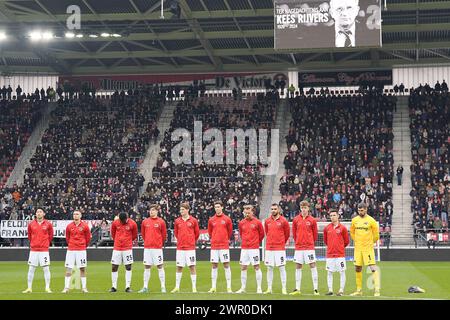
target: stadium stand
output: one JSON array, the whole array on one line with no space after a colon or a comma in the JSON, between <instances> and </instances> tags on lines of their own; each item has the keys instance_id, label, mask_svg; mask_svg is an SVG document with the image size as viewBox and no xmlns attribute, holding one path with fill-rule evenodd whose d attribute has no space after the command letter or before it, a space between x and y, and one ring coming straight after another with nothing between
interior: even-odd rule
<instances>
[{"instance_id":1,"label":"stadium stand","mask_svg":"<svg viewBox=\"0 0 450 320\"><path fill-rule=\"evenodd\" d=\"M41 111L45 101L8 100L6 94L0 102L0 186L0 190L4 187L13 169L15 164L21 153L41 115Z\"/></svg>"},{"instance_id":2,"label":"stadium stand","mask_svg":"<svg viewBox=\"0 0 450 320\"><path fill-rule=\"evenodd\" d=\"M75 207L83 209L85 219L101 219L105 217L110 219L119 211L131 211L136 202L144 179L138 172L138 168L156 130L156 120L164 101L159 95L148 95L143 91L134 95L116 94L109 100L84 94L79 94L77 99L60 99L57 109L52 112L49 129L44 133L41 145L37 146L36 152L31 160L31 167L26 170L23 185L14 188L8 192L17 195L17 199L10 211L3 214L7 220L12 212L25 219L34 213L36 207L41 206L47 209L47 219L70 219L70 214Z\"/></svg>"},{"instance_id":3,"label":"stadium stand","mask_svg":"<svg viewBox=\"0 0 450 320\"><path fill-rule=\"evenodd\" d=\"M449 190L450 172L450 96L445 81L441 84L437 82L434 88L427 84L412 90L409 98L412 151L413 164L411 166L412 189L410 194L412 198L411 209L414 215L413 224L416 237L422 235L425 239L425 233L431 232L436 233L448 232L448 214L450 210L450 194Z\"/></svg>"},{"instance_id":4,"label":"stadium stand","mask_svg":"<svg viewBox=\"0 0 450 320\"><path fill-rule=\"evenodd\" d=\"M290 124L289 133L286 137L288 152L284 160L286 173L280 180L280 191L282 198L280 204L290 220L298 213L300 201L306 199L310 200L312 213L317 219L326 221L328 208L338 208L344 219L351 219L356 211L357 204L365 197L369 205L368 213L379 221L381 228L391 227L393 210L392 197L393 169L393 137L392 128L393 114L397 97L383 94L375 90L351 95L333 95L323 93L319 95L301 95L289 100L293 120Z\"/></svg>"},{"instance_id":5,"label":"stadium stand","mask_svg":"<svg viewBox=\"0 0 450 320\"><path fill-rule=\"evenodd\" d=\"M138 208L142 215L150 203L159 203L162 208L162 216L168 223L168 228L173 228L174 219L179 215L179 204L184 201L189 201L192 205L192 212L199 220L200 228L206 228L209 217L214 214L213 201L220 199L224 204L224 212L232 218L235 230L238 222L242 217L242 206L246 203L251 203L257 206L258 215L263 180L259 173L260 164L251 166L247 161L245 165L206 164L175 165L171 158L171 149L180 141L171 141L171 134L175 129L184 128L193 134L194 130L194 120L202 121L203 130L210 128L217 128L221 129L225 138L225 129L240 128L245 129L249 128L270 129L275 119L279 98L270 94L263 97L247 97L241 101L238 97L201 97L187 100L178 104L169 130L164 133L164 138L161 144L161 151L156 166L153 170L153 180L147 185Z\"/></svg>"}]
</instances>

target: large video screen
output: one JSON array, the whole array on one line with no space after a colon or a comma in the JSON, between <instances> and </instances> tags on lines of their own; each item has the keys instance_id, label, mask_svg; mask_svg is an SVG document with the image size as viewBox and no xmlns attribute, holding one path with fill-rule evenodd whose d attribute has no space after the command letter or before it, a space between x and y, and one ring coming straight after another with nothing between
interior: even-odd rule
<instances>
[{"instance_id":1,"label":"large video screen","mask_svg":"<svg viewBox=\"0 0 450 320\"><path fill-rule=\"evenodd\" d=\"M359 47L381 47L382 43L381 36L381 0L274 0L274 38L275 49L332 48Z\"/></svg>"}]
</instances>

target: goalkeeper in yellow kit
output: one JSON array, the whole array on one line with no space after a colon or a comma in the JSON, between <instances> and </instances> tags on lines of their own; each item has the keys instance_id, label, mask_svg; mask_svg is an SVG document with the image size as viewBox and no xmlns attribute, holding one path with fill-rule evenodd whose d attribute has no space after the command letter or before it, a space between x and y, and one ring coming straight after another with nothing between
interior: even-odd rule
<instances>
[{"instance_id":1,"label":"goalkeeper in yellow kit","mask_svg":"<svg viewBox=\"0 0 450 320\"><path fill-rule=\"evenodd\" d=\"M372 217L367 214L367 205L361 202L358 206L358 216L352 219L350 231L351 237L354 242L354 262L356 274L356 284L357 290L350 296L358 296L362 295L362 266L367 265L372 270L375 290L374 296L380 296L380 282L379 273L375 264L375 258L374 245L379 238L379 228L377 222Z\"/></svg>"}]
</instances>

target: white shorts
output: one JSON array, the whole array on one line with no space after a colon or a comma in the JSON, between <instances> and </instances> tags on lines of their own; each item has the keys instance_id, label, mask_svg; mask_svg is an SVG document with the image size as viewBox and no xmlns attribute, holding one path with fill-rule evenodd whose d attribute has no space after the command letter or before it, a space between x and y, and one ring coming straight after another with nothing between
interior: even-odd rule
<instances>
[{"instance_id":1,"label":"white shorts","mask_svg":"<svg viewBox=\"0 0 450 320\"><path fill-rule=\"evenodd\" d=\"M177 250L176 253L176 266L181 267L196 265L196 251L194 250Z\"/></svg>"},{"instance_id":2,"label":"white shorts","mask_svg":"<svg viewBox=\"0 0 450 320\"><path fill-rule=\"evenodd\" d=\"M258 249L242 249L241 251L240 260L240 264L243 265L247 266L251 264L254 266L255 265L259 265L260 263L260 250Z\"/></svg>"},{"instance_id":3,"label":"white shorts","mask_svg":"<svg viewBox=\"0 0 450 320\"><path fill-rule=\"evenodd\" d=\"M286 265L286 254L285 250L275 251L271 250L267 251L266 249L265 254L265 265L273 267L277 267Z\"/></svg>"},{"instance_id":4,"label":"white shorts","mask_svg":"<svg viewBox=\"0 0 450 320\"><path fill-rule=\"evenodd\" d=\"M146 265L153 265L158 266L163 264L163 250L161 249L144 249L143 264Z\"/></svg>"},{"instance_id":5,"label":"white shorts","mask_svg":"<svg viewBox=\"0 0 450 320\"><path fill-rule=\"evenodd\" d=\"M49 252L44 252L30 251L28 262L28 264L35 267L42 266L42 267L51 265L50 264L50 261Z\"/></svg>"},{"instance_id":6,"label":"white shorts","mask_svg":"<svg viewBox=\"0 0 450 320\"><path fill-rule=\"evenodd\" d=\"M326 270L329 271L334 272L338 272L345 271L346 269L346 261L344 257L340 257L342 258L327 258L326 261Z\"/></svg>"},{"instance_id":7,"label":"white shorts","mask_svg":"<svg viewBox=\"0 0 450 320\"><path fill-rule=\"evenodd\" d=\"M133 254L132 250L127 250L123 251L113 250L111 263L115 265L122 265L120 264L128 265L133 263Z\"/></svg>"},{"instance_id":8,"label":"white shorts","mask_svg":"<svg viewBox=\"0 0 450 320\"><path fill-rule=\"evenodd\" d=\"M227 249L215 250L211 249L210 256L210 262L213 263L219 263L219 262L223 263L230 262L230 254L229 249Z\"/></svg>"},{"instance_id":9,"label":"white shorts","mask_svg":"<svg viewBox=\"0 0 450 320\"><path fill-rule=\"evenodd\" d=\"M86 250L75 251L69 250L68 250L66 254L65 265L66 268L74 269L75 265L79 268L83 268L87 266L87 255Z\"/></svg>"},{"instance_id":10,"label":"white shorts","mask_svg":"<svg viewBox=\"0 0 450 320\"><path fill-rule=\"evenodd\" d=\"M295 250L294 259L293 261L298 264L310 264L316 262L315 250Z\"/></svg>"}]
</instances>

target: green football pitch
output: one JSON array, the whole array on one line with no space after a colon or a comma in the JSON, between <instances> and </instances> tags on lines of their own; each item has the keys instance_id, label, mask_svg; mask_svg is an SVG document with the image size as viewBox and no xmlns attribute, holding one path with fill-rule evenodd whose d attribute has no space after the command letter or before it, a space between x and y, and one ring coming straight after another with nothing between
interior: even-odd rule
<instances>
[{"instance_id":1,"label":"green football pitch","mask_svg":"<svg viewBox=\"0 0 450 320\"><path fill-rule=\"evenodd\" d=\"M132 293L124 293L124 267L120 267L119 271L118 292L109 294L108 290L111 286L111 265L107 262L89 262L87 270L87 286L90 293L84 294L78 289L73 289L67 294L60 293L64 286L64 267L63 262L53 262L51 266L51 284L52 294L44 293L44 282L42 269L38 268L35 274L32 294L22 294L27 285L27 262L0 262L0 300L12 299L29 300L66 300L137 300L146 299L169 300L265 300L330 299L338 300L349 299L450 299L450 262L379 262L381 273L381 297L373 298L373 290L368 289L370 272L364 271L364 280L363 296L355 298L347 295L355 290L355 276L352 263L348 263L345 296L340 297L334 296L329 297L324 295L327 291L326 273L324 262L318 262L320 296L312 296L312 282L309 267L304 268L302 280L302 295L298 296L282 295L279 273L276 268L274 272L273 294L266 295L256 294L256 285L254 269L250 268L248 272L247 289L247 294L227 294L223 268L219 266L217 289L218 293L212 294L207 293L211 284L211 268L209 262L197 262L197 294L191 293L191 283L188 269L184 268L181 286L181 293L171 294L175 281L175 262L167 262L165 266L166 274L166 286L168 293L161 294L157 269L152 268L148 294L140 294L136 292L142 287L143 279L143 263L136 262L133 266ZM295 265L290 261L287 265L287 289L289 293L295 286ZM232 290L237 291L240 287L240 271L238 262L232 262ZM408 294L407 288L414 285L424 288L427 292L419 294ZM266 275L266 269L262 265L263 275L263 291L267 288ZM339 285L339 275L334 274L334 290L336 293Z\"/></svg>"}]
</instances>

